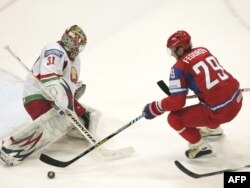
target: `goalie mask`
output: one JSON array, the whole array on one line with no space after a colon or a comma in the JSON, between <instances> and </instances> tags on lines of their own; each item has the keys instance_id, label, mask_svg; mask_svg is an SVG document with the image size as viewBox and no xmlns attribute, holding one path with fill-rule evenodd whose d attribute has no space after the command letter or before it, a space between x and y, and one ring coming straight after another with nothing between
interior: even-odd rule
<instances>
[{"instance_id":1,"label":"goalie mask","mask_svg":"<svg viewBox=\"0 0 250 188\"><path fill-rule=\"evenodd\" d=\"M74 60L77 55L81 52L86 44L87 40L86 36L82 29L78 26L76 25L74 25L65 31L61 39L61 43L64 48L66 51L68 55L71 60Z\"/></svg>"}]
</instances>

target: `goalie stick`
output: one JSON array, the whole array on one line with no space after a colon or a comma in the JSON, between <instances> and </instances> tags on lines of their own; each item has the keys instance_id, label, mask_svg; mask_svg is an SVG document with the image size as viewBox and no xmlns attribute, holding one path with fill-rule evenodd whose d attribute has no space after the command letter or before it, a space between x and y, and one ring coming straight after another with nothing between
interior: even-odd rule
<instances>
[{"instance_id":1,"label":"goalie stick","mask_svg":"<svg viewBox=\"0 0 250 188\"><path fill-rule=\"evenodd\" d=\"M40 160L48 164L58 167L66 167L74 162L87 154L96 148L100 146L116 135L124 130L135 123L136 122L140 120L140 119L144 117L144 114L141 114L141 115L131 121L127 124L116 131L103 139L102 140L98 142L94 145L77 156L72 159L68 161L60 161L56 159L50 157L44 154L41 154L40 156Z\"/></svg>"},{"instance_id":2,"label":"goalie stick","mask_svg":"<svg viewBox=\"0 0 250 188\"><path fill-rule=\"evenodd\" d=\"M89 142L92 146L93 145L97 142L95 138L93 136L85 127L79 120L75 113L68 111L69 112L64 114L69 118L71 122L81 133ZM121 156L128 155L134 152L134 151L133 147L126 147L116 150L110 150L102 148L99 148L99 150L103 156L107 157L116 156ZM48 96L53 99L54 98L41 83L40 81L21 60L11 49L8 45L3 48L5 49L14 57L29 74L31 74L39 85Z\"/></svg>"},{"instance_id":3,"label":"goalie stick","mask_svg":"<svg viewBox=\"0 0 250 188\"><path fill-rule=\"evenodd\" d=\"M161 80L157 82L157 84L163 92L169 96L170 94L171 96L170 90L169 92L169 88L166 83L162 80ZM249 92L250 90L250 88L243 88L241 89L240 90L240 91L245 92ZM191 95L187 96L187 99L196 98L197 98L197 95Z\"/></svg>"},{"instance_id":4,"label":"goalie stick","mask_svg":"<svg viewBox=\"0 0 250 188\"><path fill-rule=\"evenodd\" d=\"M194 172L191 171L184 166L177 160L176 159L175 164L177 167L179 169L184 173L189 176L193 178L199 178L211 176L221 174L225 172L231 171L235 171L240 170L246 168L250 168L250 165L245 165L234 168L225 169L217 171L210 172L208 173L198 174Z\"/></svg>"}]
</instances>

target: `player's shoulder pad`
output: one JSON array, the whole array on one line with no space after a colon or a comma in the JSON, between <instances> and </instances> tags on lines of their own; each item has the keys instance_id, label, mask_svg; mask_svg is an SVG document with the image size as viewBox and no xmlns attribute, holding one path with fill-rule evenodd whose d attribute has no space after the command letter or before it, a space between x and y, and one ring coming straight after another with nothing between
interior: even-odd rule
<instances>
[{"instance_id":1,"label":"player's shoulder pad","mask_svg":"<svg viewBox=\"0 0 250 188\"><path fill-rule=\"evenodd\" d=\"M48 44L47 47L46 45L43 51L43 55L45 58L51 55L55 56L59 58L62 58L65 52L64 51L61 46L57 43L50 43L52 44Z\"/></svg>"}]
</instances>

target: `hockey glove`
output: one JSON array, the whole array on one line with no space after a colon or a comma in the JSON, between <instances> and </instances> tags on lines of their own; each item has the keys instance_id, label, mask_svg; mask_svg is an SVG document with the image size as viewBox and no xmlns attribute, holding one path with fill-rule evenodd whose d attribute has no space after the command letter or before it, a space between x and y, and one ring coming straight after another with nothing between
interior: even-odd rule
<instances>
[{"instance_id":1,"label":"hockey glove","mask_svg":"<svg viewBox=\"0 0 250 188\"><path fill-rule=\"evenodd\" d=\"M145 118L147 119L151 119L155 118L155 117L160 115L164 113L165 112L161 109L160 102L156 101L153 102L148 104L144 107L143 112Z\"/></svg>"},{"instance_id":2,"label":"hockey glove","mask_svg":"<svg viewBox=\"0 0 250 188\"><path fill-rule=\"evenodd\" d=\"M81 82L83 81L79 81L76 86L75 95L74 93L74 98L78 100L85 92L86 88L86 85Z\"/></svg>"}]
</instances>

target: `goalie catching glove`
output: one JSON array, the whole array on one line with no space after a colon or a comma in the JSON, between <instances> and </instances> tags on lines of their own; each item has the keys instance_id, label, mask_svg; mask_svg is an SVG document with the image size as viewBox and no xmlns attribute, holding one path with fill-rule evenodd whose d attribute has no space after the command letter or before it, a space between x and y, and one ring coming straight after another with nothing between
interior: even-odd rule
<instances>
[{"instance_id":1,"label":"goalie catching glove","mask_svg":"<svg viewBox=\"0 0 250 188\"><path fill-rule=\"evenodd\" d=\"M75 99L79 100L81 96L85 93L86 88L86 84L85 84L81 81L79 81L78 83L77 81L75 93L74 95Z\"/></svg>"},{"instance_id":2,"label":"goalie catching glove","mask_svg":"<svg viewBox=\"0 0 250 188\"><path fill-rule=\"evenodd\" d=\"M159 101L155 101L153 102L148 104L144 107L143 112L145 118L147 119L151 119L155 118L155 117L160 115L164 113L164 111L162 109L161 105Z\"/></svg>"}]
</instances>

